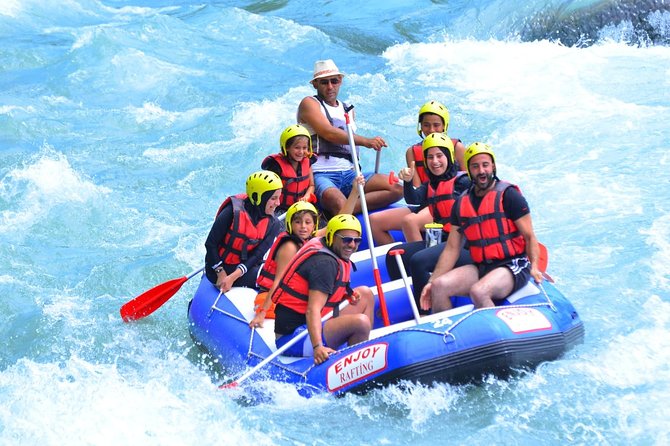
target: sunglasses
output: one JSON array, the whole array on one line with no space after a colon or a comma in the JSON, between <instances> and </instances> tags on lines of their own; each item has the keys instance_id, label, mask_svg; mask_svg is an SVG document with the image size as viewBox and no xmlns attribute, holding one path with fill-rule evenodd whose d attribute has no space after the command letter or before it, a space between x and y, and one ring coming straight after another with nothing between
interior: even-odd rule
<instances>
[{"instance_id":1,"label":"sunglasses","mask_svg":"<svg viewBox=\"0 0 670 446\"><path fill-rule=\"evenodd\" d=\"M328 85L329 83L333 85L338 85L341 81L341 79L339 78L332 78L330 79L319 79L319 84L323 86Z\"/></svg>"},{"instance_id":2,"label":"sunglasses","mask_svg":"<svg viewBox=\"0 0 670 446\"><path fill-rule=\"evenodd\" d=\"M337 236L341 239L343 243L348 245L352 243L352 242L356 244L357 245L361 243L362 239L362 237L343 236L339 234L334 234Z\"/></svg>"}]
</instances>

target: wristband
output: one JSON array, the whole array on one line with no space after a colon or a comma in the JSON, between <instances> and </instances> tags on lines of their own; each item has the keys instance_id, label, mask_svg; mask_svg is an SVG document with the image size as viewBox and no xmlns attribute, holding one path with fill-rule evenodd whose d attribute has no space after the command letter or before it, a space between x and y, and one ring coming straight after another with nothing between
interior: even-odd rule
<instances>
[{"instance_id":1,"label":"wristband","mask_svg":"<svg viewBox=\"0 0 670 446\"><path fill-rule=\"evenodd\" d=\"M319 347L320 347L324 346L320 343L319 344L313 345L313 350L314 350Z\"/></svg>"}]
</instances>

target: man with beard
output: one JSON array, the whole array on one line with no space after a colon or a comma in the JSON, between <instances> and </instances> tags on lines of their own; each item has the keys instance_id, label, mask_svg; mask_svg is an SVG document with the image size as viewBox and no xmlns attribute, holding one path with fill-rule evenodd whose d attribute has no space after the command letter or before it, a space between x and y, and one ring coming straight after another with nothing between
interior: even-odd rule
<instances>
[{"instance_id":1,"label":"man with beard","mask_svg":"<svg viewBox=\"0 0 670 446\"><path fill-rule=\"evenodd\" d=\"M361 224L352 214L339 214L329 220L325 237L316 237L305 243L291 260L278 286L271 296L276 305L275 312L275 325L276 345L278 349L305 330L309 332L304 342L299 342L288 349L285 354L291 356L314 356L314 361L317 365L327 360L330 354L346 342L350 345L367 340L373 323L374 299L372 292L367 286L360 286L352 290L349 285L351 269L350 256L356 251L361 241ZM347 297L351 304L338 313L336 308ZM334 317L322 323L320 319L334 309Z\"/></svg>"},{"instance_id":2,"label":"man with beard","mask_svg":"<svg viewBox=\"0 0 670 446\"><path fill-rule=\"evenodd\" d=\"M517 186L500 180L496 175L495 155L489 145L477 142L467 147L464 158L468 174L473 182L467 193L458 198L451 211L451 228L445 248L440 257L429 282L422 291L419 304L423 310L431 309L435 313L452 308L451 295L470 295L476 308L494 307L494 301L503 299L527 284L531 276L540 284L543 274L538 270L539 247L533 228L528 204ZM464 236L474 264L453 268L459 256Z\"/></svg>"}]
</instances>

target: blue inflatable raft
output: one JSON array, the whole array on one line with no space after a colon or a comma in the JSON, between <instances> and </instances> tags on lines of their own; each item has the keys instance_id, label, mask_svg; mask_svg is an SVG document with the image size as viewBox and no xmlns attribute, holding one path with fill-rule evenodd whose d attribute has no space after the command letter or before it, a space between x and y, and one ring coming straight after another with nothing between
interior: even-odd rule
<instances>
[{"instance_id":1,"label":"blue inflatable raft","mask_svg":"<svg viewBox=\"0 0 670 446\"><path fill-rule=\"evenodd\" d=\"M316 392L327 392L338 395L348 392L363 393L372 388L407 380L424 383L443 382L457 384L480 379L489 374L504 377L518 369L531 369L543 362L559 358L569 349L583 341L584 333L583 323L574 307L553 285L545 281L539 286L531 282L493 308L475 310L468 298L452 297L455 309L422 317L415 321L404 281L398 280L384 283L383 288L391 325L383 326L377 302L375 325L368 341L342 348L321 365L316 366L312 357L277 356L254 375L255 379L269 379L295 384L301 393L308 396ZM187 310L191 333L198 345L223 361L227 368L235 373L257 365L275 351L274 320L268 318L261 329L251 329L248 325L254 314L255 291L247 288L235 288L222 296L204 276ZM352 285L373 284L369 251L359 252L351 259L356 262L357 270L352 279ZM384 257L390 246L374 248L382 278L387 279Z\"/></svg>"}]
</instances>

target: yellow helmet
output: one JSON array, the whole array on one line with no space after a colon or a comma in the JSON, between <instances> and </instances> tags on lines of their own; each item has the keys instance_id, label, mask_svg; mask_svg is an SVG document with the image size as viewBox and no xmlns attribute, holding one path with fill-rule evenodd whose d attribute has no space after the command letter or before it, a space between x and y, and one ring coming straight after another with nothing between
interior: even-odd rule
<instances>
[{"instance_id":1,"label":"yellow helmet","mask_svg":"<svg viewBox=\"0 0 670 446\"><path fill-rule=\"evenodd\" d=\"M341 230L352 230L356 231L360 234L362 234L361 224L357 218L350 214L338 214L330 219L327 225L326 240L327 246L332 246L335 233Z\"/></svg>"},{"instance_id":2,"label":"yellow helmet","mask_svg":"<svg viewBox=\"0 0 670 446\"><path fill-rule=\"evenodd\" d=\"M262 170L253 173L247 178L246 185L246 194L253 205L258 206L261 204L261 200L263 193L280 189L283 187L281 179L277 174L271 171Z\"/></svg>"},{"instance_id":3,"label":"yellow helmet","mask_svg":"<svg viewBox=\"0 0 670 446\"><path fill-rule=\"evenodd\" d=\"M435 101L429 101L422 106L419 111L418 116L417 132L420 137L424 137L421 130L421 118L424 113L430 113L435 114L441 117L444 125L444 132L446 135L450 119L449 111L444 105L439 102Z\"/></svg>"},{"instance_id":4,"label":"yellow helmet","mask_svg":"<svg viewBox=\"0 0 670 446\"><path fill-rule=\"evenodd\" d=\"M446 134L442 133L430 133L423 141L422 146L422 150L424 158L424 163L426 158L426 151L433 147L438 147L442 148L447 149L445 154L448 157L450 166L454 164L454 146L452 140Z\"/></svg>"},{"instance_id":5,"label":"yellow helmet","mask_svg":"<svg viewBox=\"0 0 670 446\"><path fill-rule=\"evenodd\" d=\"M479 154L485 153L491 156L494 166L496 162L494 153L490 145L479 142L475 142L467 147L464 156L464 160L466 169L469 176L471 177L469 167L469 162L471 158ZM494 168L494 175L495 173L495 166Z\"/></svg>"},{"instance_id":6,"label":"yellow helmet","mask_svg":"<svg viewBox=\"0 0 670 446\"><path fill-rule=\"evenodd\" d=\"M315 226L312 235L315 235L318 229L319 222L318 215L318 211L314 205L306 201L298 201L289 207L286 213L286 220L285 218L286 229L289 234L293 234L291 225L293 216L297 213L303 211L307 211L313 213L314 215Z\"/></svg>"},{"instance_id":7,"label":"yellow helmet","mask_svg":"<svg viewBox=\"0 0 670 446\"><path fill-rule=\"evenodd\" d=\"M280 145L283 155L287 157L287 147L286 147L288 140L294 137L299 136L306 136L308 139L309 150L308 153L308 157L311 157L313 153L311 138L311 136L307 128L299 124L294 124L284 129L280 136Z\"/></svg>"}]
</instances>

